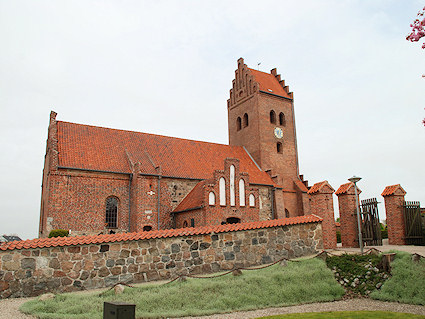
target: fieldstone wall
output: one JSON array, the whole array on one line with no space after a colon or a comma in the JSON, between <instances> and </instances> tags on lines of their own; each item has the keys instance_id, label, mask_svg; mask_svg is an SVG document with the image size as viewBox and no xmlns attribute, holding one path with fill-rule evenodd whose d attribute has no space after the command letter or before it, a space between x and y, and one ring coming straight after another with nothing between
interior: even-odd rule
<instances>
[{"instance_id":1,"label":"fieldstone wall","mask_svg":"<svg viewBox=\"0 0 425 319\"><path fill-rule=\"evenodd\" d=\"M164 238L109 243L35 249L19 249L0 251L0 298L34 296L49 292L58 293L111 286L119 282L133 283L163 279L170 279L181 274L193 274L208 273L231 269L235 267L244 267L270 263L284 257L290 258L313 254L323 248L321 223L307 223L249 230Z\"/></svg>"}]
</instances>

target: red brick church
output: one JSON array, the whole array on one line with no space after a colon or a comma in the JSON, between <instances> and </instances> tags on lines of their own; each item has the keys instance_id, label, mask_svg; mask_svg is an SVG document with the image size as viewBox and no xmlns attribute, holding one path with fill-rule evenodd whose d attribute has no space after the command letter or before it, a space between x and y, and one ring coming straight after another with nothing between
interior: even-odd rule
<instances>
[{"instance_id":1,"label":"red brick church","mask_svg":"<svg viewBox=\"0 0 425 319\"><path fill-rule=\"evenodd\" d=\"M85 235L116 232L130 232L267 220L311 214L311 208L307 185L299 174L293 96L274 68L269 74L246 67L242 58L238 62L227 105L228 111L229 145L225 145L136 132L57 121L55 112L51 111L43 176L39 236L46 237L52 229L70 229L72 234Z\"/></svg>"}]
</instances>

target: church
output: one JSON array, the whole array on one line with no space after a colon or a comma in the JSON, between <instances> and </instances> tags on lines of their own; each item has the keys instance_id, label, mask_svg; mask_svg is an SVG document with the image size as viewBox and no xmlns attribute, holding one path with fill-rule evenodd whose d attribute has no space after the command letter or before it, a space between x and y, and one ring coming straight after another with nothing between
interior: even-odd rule
<instances>
[{"instance_id":1,"label":"church","mask_svg":"<svg viewBox=\"0 0 425 319\"><path fill-rule=\"evenodd\" d=\"M72 235L88 235L145 231L270 220L311 214L309 190L307 183L299 172L293 94L274 68L269 74L249 68L241 57L237 62L237 67L227 103L228 115L229 145L218 144L151 134L57 121L55 112L51 111L43 174L39 232L39 237L47 237L52 229L69 229Z\"/></svg>"}]
</instances>

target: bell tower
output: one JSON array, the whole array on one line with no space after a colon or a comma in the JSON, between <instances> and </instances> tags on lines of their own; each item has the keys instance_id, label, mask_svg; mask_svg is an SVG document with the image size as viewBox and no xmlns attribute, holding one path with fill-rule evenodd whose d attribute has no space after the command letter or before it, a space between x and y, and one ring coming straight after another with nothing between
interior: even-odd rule
<instances>
[{"instance_id":1,"label":"bell tower","mask_svg":"<svg viewBox=\"0 0 425 319\"><path fill-rule=\"evenodd\" d=\"M229 145L243 145L263 171L267 172L279 187L275 192L275 204L279 218L306 214L310 212L306 186L299 176L297 147L293 101L293 94L275 69L267 73L248 68L241 57L237 62L238 66L235 72L235 78L232 82L232 87L228 101L228 111Z\"/></svg>"}]
</instances>

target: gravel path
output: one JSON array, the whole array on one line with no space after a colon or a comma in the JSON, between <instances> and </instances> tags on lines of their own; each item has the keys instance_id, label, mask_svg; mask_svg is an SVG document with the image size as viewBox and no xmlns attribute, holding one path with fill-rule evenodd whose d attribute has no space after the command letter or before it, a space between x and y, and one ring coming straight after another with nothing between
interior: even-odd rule
<instances>
[{"instance_id":1,"label":"gravel path","mask_svg":"<svg viewBox=\"0 0 425 319\"><path fill-rule=\"evenodd\" d=\"M420 306L403 304L391 302L385 302L368 299L352 299L350 300L309 304L294 306L274 308L270 308L252 311L231 313L207 316L199 317L186 317L181 319L194 319L198 318L203 319L244 319L281 314L312 312L335 311L379 310L386 311L410 313L414 314L425 315L425 306ZM35 319L36 317L23 314L18 310L21 305L32 298L21 298L17 299L12 299L0 300L0 319Z\"/></svg>"}]
</instances>

